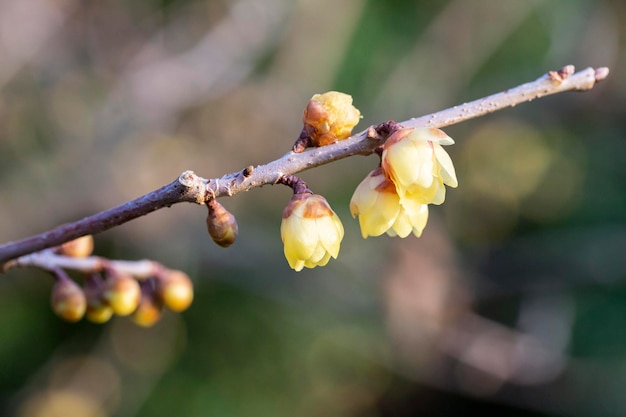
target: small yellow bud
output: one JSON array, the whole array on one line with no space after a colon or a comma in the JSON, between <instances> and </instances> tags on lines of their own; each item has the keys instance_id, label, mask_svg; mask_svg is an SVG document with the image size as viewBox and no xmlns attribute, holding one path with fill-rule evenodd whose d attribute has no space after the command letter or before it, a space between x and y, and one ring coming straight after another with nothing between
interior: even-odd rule
<instances>
[{"instance_id":1,"label":"small yellow bud","mask_svg":"<svg viewBox=\"0 0 626 417\"><path fill-rule=\"evenodd\" d=\"M113 310L110 306L106 305L102 305L98 307L88 305L86 311L85 315L86 319L94 323L101 324L106 322L110 320L113 315Z\"/></svg>"},{"instance_id":2,"label":"small yellow bud","mask_svg":"<svg viewBox=\"0 0 626 417\"><path fill-rule=\"evenodd\" d=\"M161 318L163 305L154 295L153 293L147 293L143 292L137 309L131 315L132 321L143 327L151 327Z\"/></svg>"},{"instance_id":3,"label":"small yellow bud","mask_svg":"<svg viewBox=\"0 0 626 417\"><path fill-rule=\"evenodd\" d=\"M175 270L167 270L159 279L157 286L157 291L160 299L167 308L175 312L181 312L187 309L191 304L193 300L193 285L188 275L181 271Z\"/></svg>"},{"instance_id":4,"label":"small yellow bud","mask_svg":"<svg viewBox=\"0 0 626 417\"><path fill-rule=\"evenodd\" d=\"M131 314L137 307L141 294L140 287L137 281L129 275L113 272L108 275L105 281L105 288L102 295L102 299L111 307L114 313L121 316L125 316Z\"/></svg>"},{"instance_id":5,"label":"small yellow bud","mask_svg":"<svg viewBox=\"0 0 626 417\"><path fill-rule=\"evenodd\" d=\"M51 296L51 306L54 313L63 319L70 322L77 322L84 316L86 308L86 300L85 295L80 287L73 281L63 273L63 275L57 275L56 280L53 286Z\"/></svg>"},{"instance_id":6,"label":"small yellow bud","mask_svg":"<svg viewBox=\"0 0 626 417\"><path fill-rule=\"evenodd\" d=\"M87 302L87 308L85 316L91 322L100 324L109 321L113 314L113 309L103 299L103 295L106 286L103 280L99 274L95 273L86 277L83 288Z\"/></svg>"},{"instance_id":7,"label":"small yellow bud","mask_svg":"<svg viewBox=\"0 0 626 417\"><path fill-rule=\"evenodd\" d=\"M352 130L358 123L361 117L360 111L352 104L352 98L350 95L335 91L331 91L321 94L315 94L308 103L303 113L302 119L304 124L303 131L300 138L294 146L294 151L300 152L309 146L323 146L348 138L351 134Z\"/></svg>"},{"instance_id":8,"label":"small yellow bud","mask_svg":"<svg viewBox=\"0 0 626 417\"><path fill-rule=\"evenodd\" d=\"M86 235L73 240L68 242L63 243L59 248L59 253L68 256L72 257L81 258L86 257L92 254L94 246L94 241L92 235Z\"/></svg>"},{"instance_id":9,"label":"small yellow bud","mask_svg":"<svg viewBox=\"0 0 626 417\"><path fill-rule=\"evenodd\" d=\"M238 227L237 222L233 214L228 211L219 203L215 199L211 199L206 204L208 208L208 215L206 221L208 233L216 244L223 247L227 247L233 244L238 234Z\"/></svg>"}]
</instances>

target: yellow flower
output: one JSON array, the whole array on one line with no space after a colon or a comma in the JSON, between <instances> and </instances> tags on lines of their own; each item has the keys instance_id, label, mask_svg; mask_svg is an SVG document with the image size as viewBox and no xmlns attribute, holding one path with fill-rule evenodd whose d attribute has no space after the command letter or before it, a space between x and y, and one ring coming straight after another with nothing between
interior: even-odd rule
<instances>
[{"instance_id":1,"label":"yellow flower","mask_svg":"<svg viewBox=\"0 0 626 417\"><path fill-rule=\"evenodd\" d=\"M422 204L442 204L445 198L445 184L454 188L458 185L454 167L450 158L441 145L449 145L455 142L441 130L434 128L416 128L414 129L404 129L397 131L391 135L383 146L382 161L382 166L385 172L395 185L397 193L402 201L406 199Z\"/></svg>"},{"instance_id":2,"label":"yellow flower","mask_svg":"<svg viewBox=\"0 0 626 417\"><path fill-rule=\"evenodd\" d=\"M331 257L337 258L344 232L341 221L331 208L325 198L315 194L305 193L301 194L295 194L285 208L283 213L281 225L281 238L284 244L284 253L291 268L299 272L303 267L312 268L326 265Z\"/></svg>"},{"instance_id":3,"label":"yellow flower","mask_svg":"<svg viewBox=\"0 0 626 417\"><path fill-rule=\"evenodd\" d=\"M353 128L359 121L361 117L360 111L352 105L352 96L344 93L333 91L322 94L316 94L311 98L306 107L303 114L303 120L304 126L309 135L314 146L323 146L348 138L351 134Z\"/></svg>"},{"instance_id":4,"label":"yellow flower","mask_svg":"<svg viewBox=\"0 0 626 417\"><path fill-rule=\"evenodd\" d=\"M428 209L426 204L422 204L412 199L405 199L402 203L396 191L396 187L385 175L383 169L379 167L370 173L357 187L350 202L350 210L353 217L359 216L359 221L363 238L370 236L378 236L386 233L391 236L399 236L403 238L412 233L419 238L426 225L428 218Z\"/></svg>"}]
</instances>

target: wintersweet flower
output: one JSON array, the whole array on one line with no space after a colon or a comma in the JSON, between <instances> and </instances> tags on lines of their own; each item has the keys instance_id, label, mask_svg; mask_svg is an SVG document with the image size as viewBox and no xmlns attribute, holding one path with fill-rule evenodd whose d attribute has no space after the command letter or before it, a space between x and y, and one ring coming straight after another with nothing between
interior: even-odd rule
<instances>
[{"instance_id":1,"label":"wintersweet flower","mask_svg":"<svg viewBox=\"0 0 626 417\"><path fill-rule=\"evenodd\" d=\"M363 238L370 236L379 236L385 233L391 236L399 236L403 238L412 233L416 236L420 237L426 225L428 218L428 209L426 204L422 204L411 199L407 199L401 202L394 183L386 177L383 169L379 167L368 174L356 189L350 203L350 210L353 217L358 216Z\"/></svg>"},{"instance_id":2,"label":"wintersweet flower","mask_svg":"<svg viewBox=\"0 0 626 417\"><path fill-rule=\"evenodd\" d=\"M396 190L402 202L407 199L420 204L441 204L445 199L445 184L451 187L457 187L458 183L452 161L441 145L450 145L455 142L441 130L434 128L416 128L414 129L403 129L395 132L391 135L383 146L382 161L382 167L388 177L395 184Z\"/></svg>"},{"instance_id":3,"label":"wintersweet flower","mask_svg":"<svg viewBox=\"0 0 626 417\"><path fill-rule=\"evenodd\" d=\"M303 267L312 268L326 265L331 257L337 258L344 233L342 223L323 196L309 193L294 194L294 195L283 211L281 226L281 238L284 244L284 254L291 268L299 272Z\"/></svg>"},{"instance_id":4,"label":"wintersweet flower","mask_svg":"<svg viewBox=\"0 0 626 417\"><path fill-rule=\"evenodd\" d=\"M308 103L303 113L303 118L304 127L310 138L313 146L323 146L348 138L351 134L352 130L358 123L361 117L360 111L352 104L353 101L352 96L344 93L333 91L320 94L315 94Z\"/></svg>"}]
</instances>

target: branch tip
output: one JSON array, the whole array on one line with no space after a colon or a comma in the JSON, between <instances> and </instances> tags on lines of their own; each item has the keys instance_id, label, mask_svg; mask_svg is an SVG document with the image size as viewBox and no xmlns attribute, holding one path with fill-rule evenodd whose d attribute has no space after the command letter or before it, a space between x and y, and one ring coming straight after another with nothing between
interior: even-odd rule
<instances>
[{"instance_id":1,"label":"branch tip","mask_svg":"<svg viewBox=\"0 0 626 417\"><path fill-rule=\"evenodd\" d=\"M608 76L610 71L608 67L602 67L595 69L594 76L595 74L595 81L598 82L602 81Z\"/></svg>"}]
</instances>

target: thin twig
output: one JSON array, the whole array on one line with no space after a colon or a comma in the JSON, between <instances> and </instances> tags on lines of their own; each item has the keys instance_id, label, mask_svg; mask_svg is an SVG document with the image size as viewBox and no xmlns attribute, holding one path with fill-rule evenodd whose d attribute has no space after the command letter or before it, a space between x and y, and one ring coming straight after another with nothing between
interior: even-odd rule
<instances>
[{"instance_id":1,"label":"thin twig","mask_svg":"<svg viewBox=\"0 0 626 417\"><path fill-rule=\"evenodd\" d=\"M79 271L83 273L99 272L105 269L113 270L131 275L140 280L158 275L163 270L164 266L152 260L141 260L135 261L113 260L96 256L80 257L73 257L55 253L53 250L44 250L37 252L31 253L10 261L5 264L6 269L17 267L34 267L49 271L53 271L57 269Z\"/></svg>"},{"instance_id":2,"label":"thin twig","mask_svg":"<svg viewBox=\"0 0 626 417\"><path fill-rule=\"evenodd\" d=\"M290 152L272 162L209 180L199 177L190 171L185 172L175 181L143 196L113 208L75 222L62 225L51 230L16 242L10 242L0 246L0 270L5 270L4 263L14 258L55 246L84 235L102 232L159 209L183 202L203 203L210 198L229 196L268 184L274 184L284 175L293 174L354 155L369 155L386 140L386 136L373 126L363 131L337 143L299 153ZM603 80L608 74L608 68L589 68L574 74L574 67L570 65L556 71L550 71L539 79L493 95L431 114L401 122L404 127L442 127L458 123L548 95L568 91L584 91L593 88L596 82Z\"/></svg>"}]
</instances>

